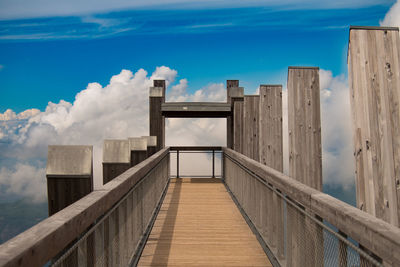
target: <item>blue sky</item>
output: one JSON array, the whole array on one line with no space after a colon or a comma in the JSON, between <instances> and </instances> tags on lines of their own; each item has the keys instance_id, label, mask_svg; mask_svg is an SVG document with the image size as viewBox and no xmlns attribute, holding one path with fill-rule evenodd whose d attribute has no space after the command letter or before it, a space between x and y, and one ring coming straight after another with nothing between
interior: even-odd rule
<instances>
[{"instance_id":1,"label":"blue sky","mask_svg":"<svg viewBox=\"0 0 400 267\"><path fill-rule=\"evenodd\" d=\"M165 78L169 84L168 99L172 101L224 101L226 96L225 83L226 79L239 79L247 94L255 93L260 84L286 84L288 66L320 66L322 131L324 186L334 186L333 194L354 203L354 170L350 123L351 117L347 79L347 53L349 25L379 26L384 19L388 25L398 26L400 3L390 0L323 1L319 0L211 1L167 0L135 1L119 0L105 1L0 0L0 202L25 196L35 201L45 201L46 195L45 169L47 156L47 146L51 144L94 144L95 185L101 175L102 143L104 139L148 135L148 89L153 78ZM224 120L197 120L167 121L167 143L171 145L226 145ZM287 174L287 103L284 89L283 113L285 164Z\"/></svg>"},{"instance_id":2,"label":"blue sky","mask_svg":"<svg viewBox=\"0 0 400 267\"><path fill-rule=\"evenodd\" d=\"M285 83L287 67L293 65L317 66L332 71L333 75L347 74L346 57L349 25L378 25L394 1L355 1L352 5L340 1L335 5L323 2L305 1L305 9L295 1L282 1L282 5L275 2L269 5L267 1L258 6L251 2L247 5L235 3L234 8L225 8L211 3L203 5L187 2L183 5L159 6L154 2L155 6L115 10L106 6L98 13L85 7L71 5L72 12L61 15L56 6L46 14L32 11L25 14L7 1L1 0L0 6L9 4L9 14L3 10L0 14L0 81L1 94L0 101L0 112L10 109L20 112L29 108L44 109L49 101L57 102L61 99L73 101L75 94L85 88L89 82L98 82L105 86L112 75L119 73L123 68L135 71L140 68L151 71L157 66L165 65L178 71L179 78L188 78L190 90L196 90L210 83L223 82L227 79L239 79L248 92L254 92L260 83Z\"/></svg>"}]
</instances>

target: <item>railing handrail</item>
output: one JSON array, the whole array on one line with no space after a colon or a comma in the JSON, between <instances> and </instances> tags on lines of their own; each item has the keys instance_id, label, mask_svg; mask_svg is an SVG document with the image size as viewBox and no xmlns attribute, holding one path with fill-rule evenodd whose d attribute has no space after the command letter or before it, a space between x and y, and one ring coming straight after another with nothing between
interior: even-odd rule
<instances>
[{"instance_id":1,"label":"railing handrail","mask_svg":"<svg viewBox=\"0 0 400 267\"><path fill-rule=\"evenodd\" d=\"M170 149L170 151L222 151L223 149L223 147L219 146L171 146Z\"/></svg>"},{"instance_id":2,"label":"railing handrail","mask_svg":"<svg viewBox=\"0 0 400 267\"><path fill-rule=\"evenodd\" d=\"M224 155L234 160L245 168L270 184L283 193L302 205L311 212L316 214L333 225L353 239L358 242L378 256L385 260L390 260L395 266L400 265L400 229L388 223L324 193L307 186L280 172L245 156L228 148L223 148Z\"/></svg>"},{"instance_id":3,"label":"railing handrail","mask_svg":"<svg viewBox=\"0 0 400 267\"><path fill-rule=\"evenodd\" d=\"M133 167L106 184L100 189L92 192L86 196L15 237L0 246L0 266L41 266L57 255L61 251L71 242L85 232L87 228L110 209L137 183L144 177L167 156L169 152L169 148L164 148L144 161Z\"/></svg>"}]
</instances>

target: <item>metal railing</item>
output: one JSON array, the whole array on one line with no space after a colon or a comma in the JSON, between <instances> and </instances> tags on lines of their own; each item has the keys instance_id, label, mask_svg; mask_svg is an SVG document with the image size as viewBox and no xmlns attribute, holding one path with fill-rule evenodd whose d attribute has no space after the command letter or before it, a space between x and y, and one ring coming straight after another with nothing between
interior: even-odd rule
<instances>
[{"instance_id":1,"label":"metal railing","mask_svg":"<svg viewBox=\"0 0 400 267\"><path fill-rule=\"evenodd\" d=\"M174 146L170 148L170 153L176 154L176 175L171 175L172 178L181 178L185 177L200 178L205 177L218 178L222 178L222 147L214 146ZM211 175L201 175L193 173L186 173L182 174L180 167L180 160L181 162L180 156L183 154L211 154ZM216 155L220 160L220 168L221 172L219 174L216 174ZM171 163L172 165L172 160Z\"/></svg>"},{"instance_id":2,"label":"metal railing","mask_svg":"<svg viewBox=\"0 0 400 267\"><path fill-rule=\"evenodd\" d=\"M381 266L385 264L389 266L398 266L400 262L400 229L389 224L338 200L298 182L283 174L229 149L224 149L224 180L234 200L238 205L250 225L254 230L260 242L273 263L277 266ZM374 255L368 251L373 251Z\"/></svg>"}]
</instances>

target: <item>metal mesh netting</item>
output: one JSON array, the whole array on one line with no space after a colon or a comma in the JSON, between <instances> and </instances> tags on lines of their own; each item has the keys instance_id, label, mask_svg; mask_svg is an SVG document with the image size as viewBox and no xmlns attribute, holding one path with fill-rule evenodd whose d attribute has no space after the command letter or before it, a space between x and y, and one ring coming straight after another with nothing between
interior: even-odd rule
<instances>
[{"instance_id":1,"label":"metal mesh netting","mask_svg":"<svg viewBox=\"0 0 400 267\"><path fill-rule=\"evenodd\" d=\"M128 266L134 259L138 247L157 207L167 187L168 177L168 161L164 160L148 174L137 184L108 212L103 217L98 219L86 232L63 251L51 262L51 266L71 267L80 266Z\"/></svg>"},{"instance_id":2,"label":"metal mesh netting","mask_svg":"<svg viewBox=\"0 0 400 267\"><path fill-rule=\"evenodd\" d=\"M267 255L269 250L274 258L271 262L285 266L363 266L383 266L365 250L360 248L359 244L339 231L332 225L313 214L296 202L292 200L271 184L262 179L231 158L226 157L225 165L225 181L234 198L257 231L266 247Z\"/></svg>"}]
</instances>

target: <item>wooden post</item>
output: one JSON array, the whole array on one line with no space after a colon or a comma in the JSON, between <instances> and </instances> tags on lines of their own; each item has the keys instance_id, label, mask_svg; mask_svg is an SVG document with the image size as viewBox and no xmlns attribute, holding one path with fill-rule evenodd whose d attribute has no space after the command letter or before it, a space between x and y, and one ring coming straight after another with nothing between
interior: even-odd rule
<instances>
[{"instance_id":1,"label":"wooden post","mask_svg":"<svg viewBox=\"0 0 400 267\"><path fill-rule=\"evenodd\" d=\"M130 156L130 148L128 140L104 140L103 147L103 184L105 184L124 172L130 168L131 161Z\"/></svg>"},{"instance_id":2,"label":"wooden post","mask_svg":"<svg viewBox=\"0 0 400 267\"><path fill-rule=\"evenodd\" d=\"M52 146L54 145L48 147L48 156L46 173L48 193L48 206L49 216L50 216L68 206L93 191L93 146Z\"/></svg>"},{"instance_id":3,"label":"wooden post","mask_svg":"<svg viewBox=\"0 0 400 267\"><path fill-rule=\"evenodd\" d=\"M154 80L154 87L150 87L149 98L149 118L150 136L157 136L157 151L165 147L165 143L165 118L166 117L162 116L161 106L165 101L165 92L166 88L165 84L165 80Z\"/></svg>"},{"instance_id":4,"label":"wooden post","mask_svg":"<svg viewBox=\"0 0 400 267\"><path fill-rule=\"evenodd\" d=\"M239 153L243 153L242 149L243 135L243 114L244 88L242 87L231 87L229 90L230 97L232 105L233 121L233 149Z\"/></svg>"},{"instance_id":5,"label":"wooden post","mask_svg":"<svg viewBox=\"0 0 400 267\"><path fill-rule=\"evenodd\" d=\"M234 132L233 124L233 120L232 116L228 116L227 119L227 147L229 148L233 148L233 130ZM239 80L227 80L227 103L231 103L231 107L233 107L233 103L231 95L231 88L235 88L239 87Z\"/></svg>"},{"instance_id":6,"label":"wooden post","mask_svg":"<svg viewBox=\"0 0 400 267\"><path fill-rule=\"evenodd\" d=\"M48 146L48 156L46 172L48 195L48 210L49 216L54 214L77 201L88 194L93 191L93 146L53 145L55 146ZM93 242L94 235L90 235L82 248L85 248L87 254L86 263L92 263L94 251ZM71 266L77 266L79 249L75 249L66 259L67 264Z\"/></svg>"},{"instance_id":7,"label":"wooden post","mask_svg":"<svg viewBox=\"0 0 400 267\"><path fill-rule=\"evenodd\" d=\"M144 138L139 137L135 137L133 138L129 138L128 137L131 154L131 167L132 167L138 164L147 158L147 140Z\"/></svg>"},{"instance_id":8,"label":"wooden post","mask_svg":"<svg viewBox=\"0 0 400 267\"><path fill-rule=\"evenodd\" d=\"M259 133L260 143L259 149L260 157L260 162L281 172L283 172L283 152L282 117L282 85L261 85L260 88L260 135Z\"/></svg>"},{"instance_id":9,"label":"wooden post","mask_svg":"<svg viewBox=\"0 0 400 267\"><path fill-rule=\"evenodd\" d=\"M350 34L348 58L350 95L353 119L353 135L355 148L354 152L356 168L357 207L395 226L400 227L400 50L399 29L388 27L350 27Z\"/></svg>"},{"instance_id":10,"label":"wooden post","mask_svg":"<svg viewBox=\"0 0 400 267\"><path fill-rule=\"evenodd\" d=\"M248 95L244 97L244 108L243 131L243 154L248 157L254 160L259 161L259 101L260 99L258 95Z\"/></svg>"},{"instance_id":11,"label":"wooden post","mask_svg":"<svg viewBox=\"0 0 400 267\"><path fill-rule=\"evenodd\" d=\"M322 189L322 164L320 106L319 68L307 67L289 67L288 74L288 109L289 143L289 172L291 177L311 187L321 191Z\"/></svg>"},{"instance_id":12,"label":"wooden post","mask_svg":"<svg viewBox=\"0 0 400 267\"><path fill-rule=\"evenodd\" d=\"M156 153L157 151L157 137L155 136L142 136L142 138L146 139L147 143L147 153L148 153L147 157L149 157Z\"/></svg>"}]
</instances>

